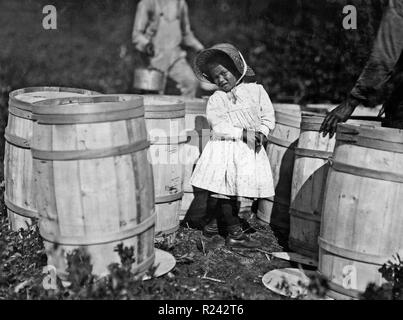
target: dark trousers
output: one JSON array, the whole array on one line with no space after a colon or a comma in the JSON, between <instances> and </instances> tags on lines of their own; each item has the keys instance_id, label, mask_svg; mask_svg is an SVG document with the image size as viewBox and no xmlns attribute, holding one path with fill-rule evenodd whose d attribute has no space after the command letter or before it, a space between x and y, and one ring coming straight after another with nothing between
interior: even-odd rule
<instances>
[{"instance_id":1,"label":"dark trousers","mask_svg":"<svg viewBox=\"0 0 403 320\"><path fill-rule=\"evenodd\" d=\"M403 80L401 80L399 84L395 86L395 88L383 106L385 111L385 119L382 123L382 127L386 127L399 129L403 129Z\"/></svg>"},{"instance_id":2,"label":"dark trousers","mask_svg":"<svg viewBox=\"0 0 403 320\"><path fill-rule=\"evenodd\" d=\"M239 211L240 207L236 197L229 197L213 194L209 194L207 206L207 213L206 217L207 219L206 224L217 222L225 227L229 227L233 226L240 225L240 220L238 216Z\"/></svg>"}]
</instances>

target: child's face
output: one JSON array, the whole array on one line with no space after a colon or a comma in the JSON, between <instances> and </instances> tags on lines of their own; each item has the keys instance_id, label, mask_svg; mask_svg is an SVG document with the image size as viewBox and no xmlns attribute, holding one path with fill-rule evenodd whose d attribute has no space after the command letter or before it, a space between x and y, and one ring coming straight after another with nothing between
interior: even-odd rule
<instances>
[{"instance_id":1,"label":"child's face","mask_svg":"<svg viewBox=\"0 0 403 320\"><path fill-rule=\"evenodd\" d=\"M234 88L236 84L237 80L236 76L229 70L229 68L218 62L213 62L208 65L208 68L210 76L214 83L222 90L226 92L228 92Z\"/></svg>"}]
</instances>

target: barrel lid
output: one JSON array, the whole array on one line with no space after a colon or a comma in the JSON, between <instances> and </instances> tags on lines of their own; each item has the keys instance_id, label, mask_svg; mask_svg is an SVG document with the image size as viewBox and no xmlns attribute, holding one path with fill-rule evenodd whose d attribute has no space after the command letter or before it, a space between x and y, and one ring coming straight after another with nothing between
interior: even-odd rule
<instances>
[{"instance_id":1,"label":"barrel lid","mask_svg":"<svg viewBox=\"0 0 403 320\"><path fill-rule=\"evenodd\" d=\"M58 98L75 96L88 95L95 95L100 93L93 91L84 89L65 87L48 87L45 86L41 87L29 87L15 90L9 93L9 105L24 110L28 111L32 111L32 104L41 100Z\"/></svg>"},{"instance_id":2,"label":"barrel lid","mask_svg":"<svg viewBox=\"0 0 403 320\"><path fill-rule=\"evenodd\" d=\"M174 268L176 264L176 260L173 255L168 252L162 250L157 248L155 248L155 256L154 265L155 269L153 275L146 275L142 277L143 281L152 279L153 278L159 277L169 272Z\"/></svg>"}]
</instances>

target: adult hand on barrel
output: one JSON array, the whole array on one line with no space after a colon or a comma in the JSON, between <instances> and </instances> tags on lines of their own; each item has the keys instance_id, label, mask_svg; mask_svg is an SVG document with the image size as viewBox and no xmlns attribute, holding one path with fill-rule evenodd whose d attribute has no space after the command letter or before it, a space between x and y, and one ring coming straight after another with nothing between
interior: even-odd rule
<instances>
[{"instance_id":1,"label":"adult hand on barrel","mask_svg":"<svg viewBox=\"0 0 403 320\"><path fill-rule=\"evenodd\" d=\"M320 128L320 132L323 132L323 138L329 133L329 137L332 138L336 131L338 123L347 121L359 103L359 101L353 98L349 98L342 103L327 115L322 123Z\"/></svg>"},{"instance_id":2,"label":"adult hand on barrel","mask_svg":"<svg viewBox=\"0 0 403 320\"><path fill-rule=\"evenodd\" d=\"M149 42L151 43L148 43L145 47L145 51L146 55L152 57L150 56L154 56L155 52L154 46L153 43Z\"/></svg>"}]
</instances>

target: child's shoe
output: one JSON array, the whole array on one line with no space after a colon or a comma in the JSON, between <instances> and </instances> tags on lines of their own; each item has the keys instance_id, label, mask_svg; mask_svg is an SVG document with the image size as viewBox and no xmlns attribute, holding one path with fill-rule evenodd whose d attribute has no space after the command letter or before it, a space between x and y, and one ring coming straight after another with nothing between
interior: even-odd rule
<instances>
[{"instance_id":1,"label":"child's shoe","mask_svg":"<svg viewBox=\"0 0 403 320\"><path fill-rule=\"evenodd\" d=\"M215 236L219 235L218 224L217 226L217 221L216 219L212 219L208 224L203 227L203 231L202 232L203 236L209 239L213 238Z\"/></svg>"},{"instance_id":2,"label":"child's shoe","mask_svg":"<svg viewBox=\"0 0 403 320\"><path fill-rule=\"evenodd\" d=\"M225 243L228 247L246 249L255 249L261 247L261 243L255 240L250 239L250 237L244 233L240 225L234 225L236 226L231 226L227 228L228 232Z\"/></svg>"}]
</instances>

